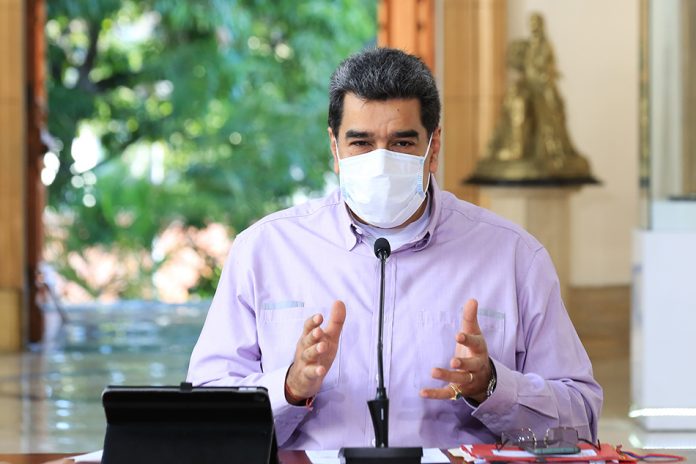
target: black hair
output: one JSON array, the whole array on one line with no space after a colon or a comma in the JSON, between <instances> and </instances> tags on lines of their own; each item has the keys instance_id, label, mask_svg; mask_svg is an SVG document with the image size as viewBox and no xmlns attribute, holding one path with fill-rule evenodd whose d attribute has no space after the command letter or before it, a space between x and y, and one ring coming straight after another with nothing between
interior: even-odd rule
<instances>
[{"instance_id":1,"label":"black hair","mask_svg":"<svg viewBox=\"0 0 696 464\"><path fill-rule=\"evenodd\" d=\"M329 87L329 98L328 125L336 136L342 120L344 99L346 93L354 93L357 97L367 100L380 100L417 98L420 102L421 122L430 136L439 125L441 105L438 91L433 75L421 59L398 49L388 48L373 48L350 56L340 64L331 76Z\"/></svg>"}]
</instances>

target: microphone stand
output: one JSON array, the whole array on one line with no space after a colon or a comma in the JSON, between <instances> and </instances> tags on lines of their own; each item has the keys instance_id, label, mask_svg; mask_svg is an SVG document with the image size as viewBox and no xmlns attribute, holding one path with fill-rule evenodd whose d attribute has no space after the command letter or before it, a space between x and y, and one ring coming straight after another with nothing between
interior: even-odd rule
<instances>
[{"instance_id":1,"label":"microphone stand","mask_svg":"<svg viewBox=\"0 0 696 464\"><path fill-rule=\"evenodd\" d=\"M388 448L388 422L389 402L384 385L383 360L383 334L384 312L385 274L386 259L390 254L383 249L378 250L375 246L377 256L380 260L380 288L379 311L378 340L377 348L378 360L378 385L376 393L376 398L367 402L371 416L375 433L375 446L379 448Z\"/></svg>"},{"instance_id":2,"label":"microphone stand","mask_svg":"<svg viewBox=\"0 0 696 464\"><path fill-rule=\"evenodd\" d=\"M383 335L384 313L385 275L386 260L390 255L391 251L389 242L384 238L378 238L374 245L375 256L380 259L380 288L379 311L379 322L377 352L378 356L378 385L375 399L367 401L373 425L375 436L375 447L344 447L339 450L339 456L342 464L377 464L381 463L408 464L420 464L422 455L422 447L402 447L392 448L388 447L388 424L389 402L384 385L383 362Z\"/></svg>"}]
</instances>

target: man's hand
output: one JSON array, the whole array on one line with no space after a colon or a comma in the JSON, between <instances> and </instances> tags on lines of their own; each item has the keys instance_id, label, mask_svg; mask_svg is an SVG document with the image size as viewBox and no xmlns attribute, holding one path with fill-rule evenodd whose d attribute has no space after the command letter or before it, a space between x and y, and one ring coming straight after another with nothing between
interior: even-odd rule
<instances>
[{"instance_id":1,"label":"man's hand","mask_svg":"<svg viewBox=\"0 0 696 464\"><path fill-rule=\"evenodd\" d=\"M338 349L340 336L346 316L345 304L341 301L335 301L332 306L329 322L324 329L320 328L324 317L320 314L315 314L305 322L303 332L298 342L293 363L288 371L286 379L286 390L295 398L311 398L317 394L325 377L333 363Z\"/></svg>"},{"instance_id":2,"label":"man's hand","mask_svg":"<svg viewBox=\"0 0 696 464\"><path fill-rule=\"evenodd\" d=\"M422 397L433 399L453 399L457 390L464 396L480 403L486 399L486 391L491 375L491 368L486 343L477 321L477 312L478 304L476 300L470 299L465 303L462 323L460 332L455 335L456 342L455 355L450 362L451 370L436 367L432 371L432 377L449 383L450 385L437 389L423 389L420 393Z\"/></svg>"}]
</instances>

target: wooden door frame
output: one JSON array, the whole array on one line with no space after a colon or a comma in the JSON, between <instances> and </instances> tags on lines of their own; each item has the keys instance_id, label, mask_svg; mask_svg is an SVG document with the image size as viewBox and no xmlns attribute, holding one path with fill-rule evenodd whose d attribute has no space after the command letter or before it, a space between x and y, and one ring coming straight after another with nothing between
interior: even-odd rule
<instances>
[{"instance_id":1,"label":"wooden door frame","mask_svg":"<svg viewBox=\"0 0 696 464\"><path fill-rule=\"evenodd\" d=\"M42 260L43 240L43 213L46 195L46 189L41 180L41 172L43 168L43 157L47 150L43 140L47 133L46 117L47 113L47 98L45 80L45 41L44 30L46 19L45 0L27 0L25 4L26 70L26 142L25 195L26 247L25 280L27 288L25 305L28 343L42 342L44 330L44 315L39 305L39 266Z\"/></svg>"}]
</instances>

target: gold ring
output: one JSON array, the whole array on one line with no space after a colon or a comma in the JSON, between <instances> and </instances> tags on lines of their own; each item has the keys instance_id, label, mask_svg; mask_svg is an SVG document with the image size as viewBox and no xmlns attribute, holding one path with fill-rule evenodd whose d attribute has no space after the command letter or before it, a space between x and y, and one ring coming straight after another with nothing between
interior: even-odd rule
<instances>
[{"instance_id":1,"label":"gold ring","mask_svg":"<svg viewBox=\"0 0 696 464\"><path fill-rule=\"evenodd\" d=\"M460 386L456 385L457 384L450 383L449 386L452 390L453 392L453 396L449 399L455 401L460 399L464 397L463 393L461 391Z\"/></svg>"},{"instance_id":2,"label":"gold ring","mask_svg":"<svg viewBox=\"0 0 696 464\"><path fill-rule=\"evenodd\" d=\"M472 372L470 371L468 372L470 377L469 382L469 383L473 383L474 379L474 376Z\"/></svg>"}]
</instances>

